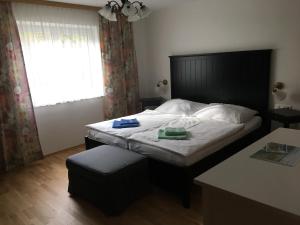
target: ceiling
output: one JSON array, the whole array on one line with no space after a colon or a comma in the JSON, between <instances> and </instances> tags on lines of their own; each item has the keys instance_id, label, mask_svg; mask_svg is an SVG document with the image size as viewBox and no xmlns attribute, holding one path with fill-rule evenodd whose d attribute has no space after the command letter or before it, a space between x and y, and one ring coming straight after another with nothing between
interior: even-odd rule
<instances>
[{"instance_id":1,"label":"ceiling","mask_svg":"<svg viewBox=\"0 0 300 225\"><path fill-rule=\"evenodd\" d=\"M154 9L158 9L162 8L181 2L183 3L187 1L198 1L196 0L141 0L142 2L150 8ZM103 6L106 4L107 0L48 0L51 1L60 2L77 4L93 6ZM120 3L120 0L116 0L119 1Z\"/></svg>"}]
</instances>

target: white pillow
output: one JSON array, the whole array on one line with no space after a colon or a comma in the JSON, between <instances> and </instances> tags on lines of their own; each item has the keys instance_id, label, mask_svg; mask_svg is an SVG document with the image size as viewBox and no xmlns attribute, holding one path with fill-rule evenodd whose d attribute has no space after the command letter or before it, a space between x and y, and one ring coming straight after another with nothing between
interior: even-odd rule
<instances>
[{"instance_id":1,"label":"white pillow","mask_svg":"<svg viewBox=\"0 0 300 225\"><path fill-rule=\"evenodd\" d=\"M192 115L204 120L213 120L238 124L247 122L255 116L258 112L249 108L241 106L228 104L223 104L213 103L204 108L204 109L200 110Z\"/></svg>"},{"instance_id":2,"label":"white pillow","mask_svg":"<svg viewBox=\"0 0 300 225\"><path fill-rule=\"evenodd\" d=\"M200 103L186 100L180 99L173 99L166 102L157 108L155 110L162 113L171 114L181 115L186 116L190 116L196 112L208 105L206 104Z\"/></svg>"}]
</instances>

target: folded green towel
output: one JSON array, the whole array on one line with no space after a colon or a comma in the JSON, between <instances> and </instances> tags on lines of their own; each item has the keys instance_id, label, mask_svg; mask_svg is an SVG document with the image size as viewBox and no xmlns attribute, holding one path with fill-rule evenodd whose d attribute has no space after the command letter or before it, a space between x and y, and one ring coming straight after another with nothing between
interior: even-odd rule
<instances>
[{"instance_id":1,"label":"folded green towel","mask_svg":"<svg viewBox=\"0 0 300 225\"><path fill-rule=\"evenodd\" d=\"M169 127L165 128L165 134L168 136L175 136L186 135L187 133L185 129L186 128L174 128Z\"/></svg>"},{"instance_id":2,"label":"folded green towel","mask_svg":"<svg viewBox=\"0 0 300 225\"><path fill-rule=\"evenodd\" d=\"M159 129L158 135L158 139L162 139L177 140L184 140L188 138L187 132L185 135L170 136L166 135L165 130L163 129Z\"/></svg>"}]
</instances>

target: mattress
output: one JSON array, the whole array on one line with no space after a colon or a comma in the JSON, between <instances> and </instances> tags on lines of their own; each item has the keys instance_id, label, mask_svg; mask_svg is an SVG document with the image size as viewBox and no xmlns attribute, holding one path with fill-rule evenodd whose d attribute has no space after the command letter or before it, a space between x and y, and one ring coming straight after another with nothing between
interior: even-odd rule
<instances>
[{"instance_id":1,"label":"mattress","mask_svg":"<svg viewBox=\"0 0 300 225\"><path fill-rule=\"evenodd\" d=\"M191 121L190 120L187 126L185 122L182 126L184 127L194 135L190 140L158 140L157 136L158 128L150 131L135 134L128 138L128 149L147 156L151 158L166 162L178 166L189 166L217 151L252 132L261 126L262 119L257 116L245 124L231 124L213 121L208 121L199 123ZM167 126L172 125L171 121Z\"/></svg>"},{"instance_id":2,"label":"mattress","mask_svg":"<svg viewBox=\"0 0 300 225\"><path fill-rule=\"evenodd\" d=\"M183 116L172 114L161 113L154 110L146 110L146 111L133 115L125 117L122 117L122 119L131 119L136 118L140 123L140 127L119 129L111 128L114 120L110 120L92 124L86 125L87 129L88 127L87 136L91 139L105 144L112 145L116 145L123 148L128 148L128 143L127 139L132 135L137 133L149 131L162 126L183 117Z\"/></svg>"},{"instance_id":3,"label":"mattress","mask_svg":"<svg viewBox=\"0 0 300 225\"><path fill-rule=\"evenodd\" d=\"M88 129L87 133L87 137L92 140L94 140L103 143L103 144L112 145L118 146L122 148L128 149L128 142L126 137L122 137L118 136L108 133L103 132L98 130L92 129Z\"/></svg>"}]
</instances>

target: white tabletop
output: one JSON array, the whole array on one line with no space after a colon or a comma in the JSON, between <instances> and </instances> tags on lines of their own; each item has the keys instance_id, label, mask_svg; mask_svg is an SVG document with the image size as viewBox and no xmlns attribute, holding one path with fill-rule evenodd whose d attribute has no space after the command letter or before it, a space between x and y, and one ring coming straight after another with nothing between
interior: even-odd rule
<instances>
[{"instance_id":1,"label":"white tabletop","mask_svg":"<svg viewBox=\"0 0 300 225\"><path fill-rule=\"evenodd\" d=\"M249 157L259 150L269 142L274 142L292 145L300 147L300 130L279 128L273 132L249 146L240 152L214 167L196 178L194 182L201 185L206 184L244 197L276 208L300 216L300 161L296 166L292 167L282 165L251 158Z\"/></svg>"}]
</instances>

